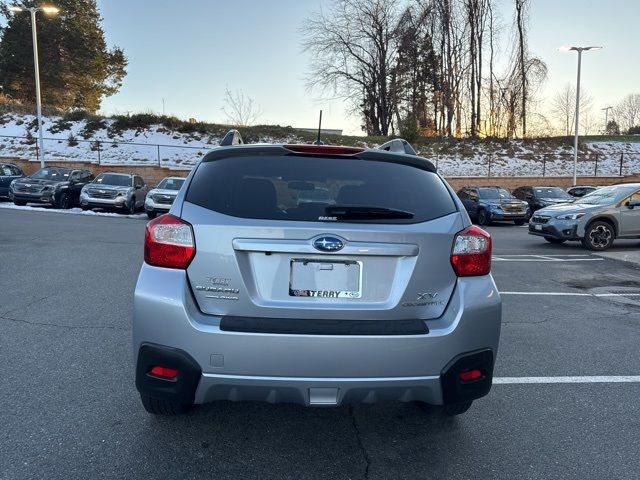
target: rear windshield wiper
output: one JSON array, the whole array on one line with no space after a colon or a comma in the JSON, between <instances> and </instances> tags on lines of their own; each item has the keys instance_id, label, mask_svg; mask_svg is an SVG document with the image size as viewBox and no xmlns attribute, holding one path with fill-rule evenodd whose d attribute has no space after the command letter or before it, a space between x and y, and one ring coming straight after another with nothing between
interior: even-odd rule
<instances>
[{"instance_id":1,"label":"rear windshield wiper","mask_svg":"<svg viewBox=\"0 0 640 480\"><path fill-rule=\"evenodd\" d=\"M326 217L334 217L338 220L359 220L382 219L410 219L414 218L414 214L406 211L380 207L354 206L346 206L334 205L325 208Z\"/></svg>"}]
</instances>

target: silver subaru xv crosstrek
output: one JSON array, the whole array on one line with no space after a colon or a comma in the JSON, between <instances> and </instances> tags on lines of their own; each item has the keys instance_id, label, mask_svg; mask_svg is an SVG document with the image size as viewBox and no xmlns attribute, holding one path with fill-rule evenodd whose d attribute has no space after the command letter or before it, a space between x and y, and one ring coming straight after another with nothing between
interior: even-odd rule
<instances>
[{"instance_id":1,"label":"silver subaru xv crosstrek","mask_svg":"<svg viewBox=\"0 0 640 480\"><path fill-rule=\"evenodd\" d=\"M148 222L145 234L144 259L135 291L133 329L137 387L146 410L155 414L180 414L193 405L220 400L282 402L321 406L389 400L421 402L450 414L462 414L491 388L501 323L501 300L491 275L491 238L485 231L472 225L462 203L428 160L396 148L397 142L384 150L317 145L246 145L218 147L205 156L186 179L169 213Z\"/></svg>"}]
</instances>

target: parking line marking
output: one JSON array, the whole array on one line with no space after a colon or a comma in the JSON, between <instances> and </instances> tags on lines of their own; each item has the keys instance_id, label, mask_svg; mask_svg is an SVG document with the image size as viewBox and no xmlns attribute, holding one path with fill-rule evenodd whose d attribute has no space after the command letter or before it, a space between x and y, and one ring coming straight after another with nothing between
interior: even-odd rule
<instances>
[{"instance_id":1,"label":"parking line marking","mask_svg":"<svg viewBox=\"0 0 640 480\"><path fill-rule=\"evenodd\" d=\"M593 293L571 292L518 292L508 291L502 292L502 291L498 293L501 295L528 295L533 296L537 295L544 296L563 296L596 297L625 297L634 296L632 297L640 296L640 293Z\"/></svg>"},{"instance_id":2,"label":"parking line marking","mask_svg":"<svg viewBox=\"0 0 640 480\"><path fill-rule=\"evenodd\" d=\"M493 384L564 384L587 383L640 383L640 375L634 376L566 376L544 377L493 377Z\"/></svg>"}]
</instances>

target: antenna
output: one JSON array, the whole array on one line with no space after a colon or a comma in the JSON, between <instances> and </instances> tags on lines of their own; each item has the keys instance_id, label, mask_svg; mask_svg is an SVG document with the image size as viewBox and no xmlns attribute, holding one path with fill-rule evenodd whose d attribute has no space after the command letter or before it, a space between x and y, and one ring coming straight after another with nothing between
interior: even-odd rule
<instances>
[{"instance_id":1,"label":"antenna","mask_svg":"<svg viewBox=\"0 0 640 480\"><path fill-rule=\"evenodd\" d=\"M319 121L318 129L318 133L316 142L313 143L316 145L322 145L325 143L321 141L321 135L322 115L322 110L320 110Z\"/></svg>"}]
</instances>

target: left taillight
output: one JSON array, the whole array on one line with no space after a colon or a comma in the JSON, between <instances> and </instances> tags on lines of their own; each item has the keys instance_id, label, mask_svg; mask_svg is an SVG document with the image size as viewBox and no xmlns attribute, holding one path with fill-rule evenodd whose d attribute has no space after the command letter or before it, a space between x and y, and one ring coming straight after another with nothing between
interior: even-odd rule
<instances>
[{"instance_id":1,"label":"left taillight","mask_svg":"<svg viewBox=\"0 0 640 480\"><path fill-rule=\"evenodd\" d=\"M166 214L148 222L145 232L144 258L146 263L153 266L178 269L186 269L194 258L196 251L193 230L190 224L170 214Z\"/></svg>"}]
</instances>

